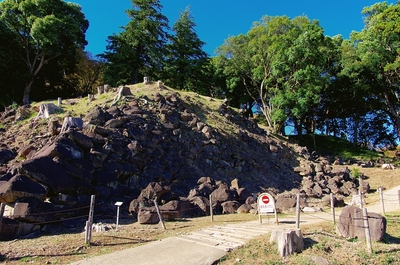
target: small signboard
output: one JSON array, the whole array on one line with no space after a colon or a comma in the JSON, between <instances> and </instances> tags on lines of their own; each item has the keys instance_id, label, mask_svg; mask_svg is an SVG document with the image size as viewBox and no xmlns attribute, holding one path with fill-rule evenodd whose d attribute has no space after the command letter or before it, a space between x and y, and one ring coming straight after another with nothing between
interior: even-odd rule
<instances>
[{"instance_id":1,"label":"small signboard","mask_svg":"<svg viewBox=\"0 0 400 265\"><path fill-rule=\"evenodd\" d=\"M259 219L261 224L262 222L261 216L264 215L272 214L272 212L275 216L276 223L278 224L277 212L276 211L275 205L275 201L273 197L268 193L263 193L259 195L257 201L257 210L259 214Z\"/></svg>"}]
</instances>

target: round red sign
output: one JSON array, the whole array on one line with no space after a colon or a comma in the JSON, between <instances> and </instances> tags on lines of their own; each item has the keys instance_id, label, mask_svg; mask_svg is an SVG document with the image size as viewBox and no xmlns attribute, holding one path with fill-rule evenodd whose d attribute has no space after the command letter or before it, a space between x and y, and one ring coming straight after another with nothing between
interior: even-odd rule
<instances>
[{"instance_id":1,"label":"round red sign","mask_svg":"<svg viewBox=\"0 0 400 265\"><path fill-rule=\"evenodd\" d=\"M262 198L262 202L266 204L268 204L270 200L268 196L266 195L265 194Z\"/></svg>"}]
</instances>

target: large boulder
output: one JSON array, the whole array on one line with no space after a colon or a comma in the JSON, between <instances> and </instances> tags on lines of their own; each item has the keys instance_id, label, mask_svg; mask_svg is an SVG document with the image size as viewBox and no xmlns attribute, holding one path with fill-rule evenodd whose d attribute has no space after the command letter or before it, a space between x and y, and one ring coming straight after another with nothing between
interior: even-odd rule
<instances>
[{"instance_id":1,"label":"large boulder","mask_svg":"<svg viewBox=\"0 0 400 265\"><path fill-rule=\"evenodd\" d=\"M145 207L139 208L138 215L138 222L141 224L155 224L159 223L160 220L156 210L155 206L151 207Z\"/></svg>"},{"instance_id":2,"label":"large boulder","mask_svg":"<svg viewBox=\"0 0 400 265\"><path fill-rule=\"evenodd\" d=\"M84 152L82 149L75 145L73 141L67 138L60 138L60 139L54 142L52 142L46 145L33 156L33 158L47 157L51 158L58 157L62 158L67 161L72 161L70 160L81 158L84 156Z\"/></svg>"},{"instance_id":3,"label":"large boulder","mask_svg":"<svg viewBox=\"0 0 400 265\"><path fill-rule=\"evenodd\" d=\"M48 156L41 157L29 160L23 162L19 169L21 173L49 188L49 196L59 195L59 193L74 194L81 192L87 193L95 192L95 190L86 180L77 180L77 178L83 177L84 172L58 159L52 159Z\"/></svg>"},{"instance_id":4,"label":"large boulder","mask_svg":"<svg viewBox=\"0 0 400 265\"><path fill-rule=\"evenodd\" d=\"M226 201L221 204L223 210L222 211L223 214L232 214L236 212L240 205L239 202L235 201Z\"/></svg>"},{"instance_id":5,"label":"large boulder","mask_svg":"<svg viewBox=\"0 0 400 265\"><path fill-rule=\"evenodd\" d=\"M4 164L11 160L15 158L16 154L10 150L6 148L2 147L0 147L0 164Z\"/></svg>"},{"instance_id":6,"label":"large boulder","mask_svg":"<svg viewBox=\"0 0 400 265\"><path fill-rule=\"evenodd\" d=\"M44 186L36 182L24 175L19 174L12 177L7 181L3 181L0 177L0 202L8 204L13 203L19 199L26 197L35 197L39 199L44 200L46 197L48 189Z\"/></svg>"},{"instance_id":7,"label":"large boulder","mask_svg":"<svg viewBox=\"0 0 400 265\"><path fill-rule=\"evenodd\" d=\"M220 184L218 188L214 190L211 194L212 199L214 203L219 203L219 204L226 201L232 200L233 198L232 194L227 184Z\"/></svg>"},{"instance_id":8,"label":"large boulder","mask_svg":"<svg viewBox=\"0 0 400 265\"><path fill-rule=\"evenodd\" d=\"M352 206L348 206L344 208L339 217L339 221L336 227L337 233L346 238L352 238L365 239L365 230L364 226L363 213L361 209L357 207ZM368 212L368 219L371 239L375 241L381 241L386 231L386 221L385 217L373 212Z\"/></svg>"},{"instance_id":9,"label":"large boulder","mask_svg":"<svg viewBox=\"0 0 400 265\"><path fill-rule=\"evenodd\" d=\"M207 197L199 196L193 196L195 197L190 197L188 198L190 202L191 202L193 206L193 210L192 211L195 216L202 216L209 215L210 213L210 203Z\"/></svg>"},{"instance_id":10,"label":"large boulder","mask_svg":"<svg viewBox=\"0 0 400 265\"><path fill-rule=\"evenodd\" d=\"M11 218L19 221L31 223L41 223L50 221L54 221L54 205L50 203L42 201L37 198L33 197L29 197L18 200L14 205L13 214Z\"/></svg>"},{"instance_id":11,"label":"large boulder","mask_svg":"<svg viewBox=\"0 0 400 265\"><path fill-rule=\"evenodd\" d=\"M0 240L9 240L28 235L29 234L41 228L39 227L41 226L33 224L25 223L24 223L5 217L3 217L2 222L0 226Z\"/></svg>"}]
</instances>

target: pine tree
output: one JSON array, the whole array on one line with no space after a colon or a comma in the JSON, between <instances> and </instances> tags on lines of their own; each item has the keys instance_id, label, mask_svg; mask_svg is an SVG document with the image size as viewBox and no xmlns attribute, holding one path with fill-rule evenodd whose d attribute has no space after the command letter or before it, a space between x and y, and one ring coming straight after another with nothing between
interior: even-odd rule
<instances>
[{"instance_id":1,"label":"pine tree","mask_svg":"<svg viewBox=\"0 0 400 265\"><path fill-rule=\"evenodd\" d=\"M131 0L132 4L132 9L125 11L131 19L126 26L122 27L123 31L117 35L110 36L108 41L107 52L102 55L108 62L105 75L106 79L113 75L112 85L118 79L126 83L136 83L144 76L149 76L156 79L160 76L160 72L163 66L165 47L168 37L168 20L161 12L162 6L159 0Z\"/></svg>"},{"instance_id":2,"label":"pine tree","mask_svg":"<svg viewBox=\"0 0 400 265\"><path fill-rule=\"evenodd\" d=\"M171 86L178 89L182 89L199 92L204 88L204 78L205 64L207 63L208 55L202 50L202 46L206 43L200 40L194 28L196 25L193 18L190 13L190 8L188 7L183 11L181 12L180 17L173 26L173 30L175 34L170 37L170 41L167 46L168 53L166 62L165 75L166 82Z\"/></svg>"}]
</instances>

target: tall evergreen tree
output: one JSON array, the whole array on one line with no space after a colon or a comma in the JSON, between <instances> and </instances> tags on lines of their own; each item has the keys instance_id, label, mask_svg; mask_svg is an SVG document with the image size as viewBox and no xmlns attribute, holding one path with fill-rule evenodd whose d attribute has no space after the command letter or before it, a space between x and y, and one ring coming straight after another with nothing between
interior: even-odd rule
<instances>
[{"instance_id":1,"label":"tall evergreen tree","mask_svg":"<svg viewBox=\"0 0 400 265\"><path fill-rule=\"evenodd\" d=\"M192 91L201 92L204 80L203 76L204 76L203 70L207 62L208 55L202 50L202 46L206 43L200 40L194 28L196 25L188 7L183 11L182 11L179 18L175 23L172 28L175 34L170 37L170 41L166 48L168 52L167 56L165 72L165 79L167 83L176 88L188 90Z\"/></svg>"},{"instance_id":2,"label":"tall evergreen tree","mask_svg":"<svg viewBox=\"0 0 400 265\"><path fill-rule=\"evenodd\" d=\"M132 9L127 10L126 13L131 19L126 26L122 27L123 31L117 35L108 37L109 44L106 52L102 55L108 62L105 74L106 82L113 72L114 74L110 84L115 84L116 79L122 80L127 83L136 83L144 76L150 76L153 78L159 78L163 65L165 48L168 38L168 19L161 12L162 6L159 0L131 0L132 4ZM117 71L119 69L124 71Z\"/></svg>"}]
</instances>

